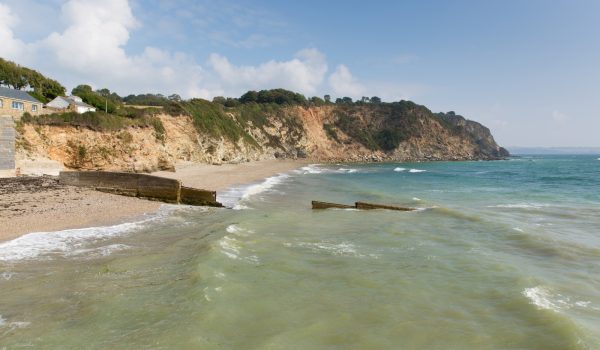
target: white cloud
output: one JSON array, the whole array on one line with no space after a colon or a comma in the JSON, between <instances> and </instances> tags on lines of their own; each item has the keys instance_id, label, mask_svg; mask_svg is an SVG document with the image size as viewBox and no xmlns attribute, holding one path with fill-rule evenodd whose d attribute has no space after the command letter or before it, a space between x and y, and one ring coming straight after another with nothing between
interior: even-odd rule
<instances>
[{"instance_id":1,"label":"white cloud","mask_svg":"<svg viewBox=\"0 0 600 350\"><path fill-rule=\"evenodd\" d=\"M327 79L328 65L325 55L316 48L303 49L287 60L272 60L255 65L235 65L227 57L217 54L211 54L203 68L194 57L184 53L168 51L157 47L149 46L136 53L128 52L129 39L141 25L134 15L129 0L65 0L60 8L61 25L54 24L52 33L27 42L15 36L18 18L8 5L0 3L0 56L31 67L62 82L69 89L79 84L88 84L95 88L108 88L122 95L134 93L176 93L185 98L194 97L211 98L218 95L238 96L248 90L283 88L299 92L309 96L331 92L334 96L359 98L366 93L379 96L386 100L388 96L404 96L396 85L378 89L382 84L360 84L345 65L339 65ZM257 35L249 35L243 46L261 46L273 38ZM237 19L235 26L244 27L254 23L256 17L248 15Z\"/></svg>"},{"instance_id":2,"label":"white cloud","mask_svg":"<svg viewBox=\"0 0 600 350\"><path fill-rule=\"evenodd\" d=\"M294 90L306 94L314 94L323 81L328 68L324 55L316 49L304 49L296 54L292 60L286 61L276 61L272 60L257 66L236 66L230 63L227 58L216 54L210 55L208 64L214 71L219 79L227 88L242 91L253 89L284 88Z\"/></svg>"},{"instance_id":3,"label":"white cloud","mask_svg":"<svg viewBox=\"0 0 600 350\"><path fill-rule=\"evenodd\" d=\"M21 41L14 37L13 28L18 23L19 19L6 4L0 4L0 56L9 59L16 59L22 56L27 46Z\"/></svg>"},{"instance_id":4,"label":"white cloud","mask_svg":"<svg viewBox=\"0 0 600 350\"><path fill-rule=\"evenodd\" d=\"M329 78L329 83L331 88L334 95L339 96L346 96L356 98L362 97L365 92L365 87L356 80L353 76L350 71L346 66L342 64L337 67L334 73L331 74Z\"/></svg>"}]
</instances>

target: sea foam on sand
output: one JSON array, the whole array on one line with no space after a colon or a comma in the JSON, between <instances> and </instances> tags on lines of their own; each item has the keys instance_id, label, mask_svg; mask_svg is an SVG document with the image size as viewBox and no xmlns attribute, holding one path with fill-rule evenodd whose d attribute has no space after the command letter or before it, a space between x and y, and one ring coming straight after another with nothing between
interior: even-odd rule
<instances>
[{"instance_id":1,"label":"sea foam on sand","mask_svg":"<svg viewBox=\"0 0 600 350\"><path fill-rule=\"evenodd\" d=\"M88 252L95 252L101 255L109 255L112 251L121 250L128 247L124 245L117 245L113 244L105 247L101 247L88 250L84 245L114 237L139 229L143 227L150 222L162 219L176 208L176 206L163 205L158 213L152 215L148 218L139 221L119 224L110 226L92 227L51 232L38 232L30 233L6 242L0 243L0 262L10 262L33 259L52 254L60 254L68 256L78 255Z\"/></svg>"}]
</instances>

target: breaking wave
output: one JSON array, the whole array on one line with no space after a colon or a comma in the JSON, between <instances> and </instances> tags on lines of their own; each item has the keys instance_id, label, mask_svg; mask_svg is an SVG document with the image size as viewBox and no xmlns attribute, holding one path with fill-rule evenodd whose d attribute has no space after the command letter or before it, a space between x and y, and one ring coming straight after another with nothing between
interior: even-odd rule
<instances>
[{"instance_id":1,"label":"breaking wave","mask_svg":"<svg viewBox=\"0 0 600 350\"><path fill-rule=\"evenodd\" d=\"M218 195L218 200L226 206L235 209L235 210L248 209L249 207L243 204L244 201L259 194L270 190L274 187L282 183L291 176L288 174L281 174L267 178L262 182L245 186L233 187Z\"/></svg>"}]
</instances>

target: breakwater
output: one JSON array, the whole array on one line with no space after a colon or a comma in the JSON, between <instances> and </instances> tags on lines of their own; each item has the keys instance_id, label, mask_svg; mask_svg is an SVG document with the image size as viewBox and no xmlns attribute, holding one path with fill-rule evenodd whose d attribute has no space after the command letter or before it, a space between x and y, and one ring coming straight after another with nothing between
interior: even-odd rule
<instances>
[{"instance_id":1,"label":"breakwater","mask_svg":"<svg viewBox=\"0 0 600 350\"><path fill-rule=\"evenodd\" d=\"M216 200L216 192L207 190L193 188L182 186L181 181L144 174L116 172L90 171L68 171L60 173L59 178L60 183L65 185L94 188L99 191L128 196L144 198L160 201L168 203L211 206L220 207L223 205Z\"/></svg>"}]
</instances>

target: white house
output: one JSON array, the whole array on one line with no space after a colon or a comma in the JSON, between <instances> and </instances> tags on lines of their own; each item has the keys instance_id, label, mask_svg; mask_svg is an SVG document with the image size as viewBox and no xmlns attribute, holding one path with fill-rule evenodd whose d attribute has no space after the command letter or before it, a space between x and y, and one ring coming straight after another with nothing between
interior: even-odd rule
<instances>
[{"instance_id":1,"label":"white house","mask_svg":"<svg viewBox=\"0 0 600 350\"><path fill-rule=\"evenodd\" d=\"M77 96L59 96L54 99L45 105L47 106L45 107L60 110L71 110L76 112L80 114L87 112L95 112L96 108L87 104L83 102L81 98Z\"/></svg>"}]
</instances>

